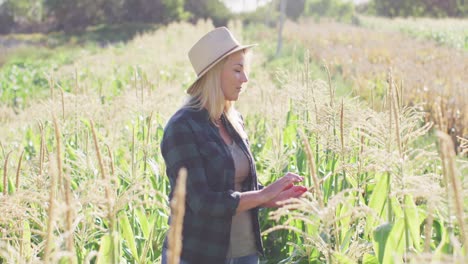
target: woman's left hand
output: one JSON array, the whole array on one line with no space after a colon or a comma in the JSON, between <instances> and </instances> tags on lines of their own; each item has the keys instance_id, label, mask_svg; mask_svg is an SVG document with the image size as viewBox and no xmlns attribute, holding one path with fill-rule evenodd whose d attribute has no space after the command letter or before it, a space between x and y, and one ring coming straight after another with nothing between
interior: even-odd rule
<instances>
[{"instance_id":1,"label":"woman's left hand","mask_svg":"<svg viewBox=\"0 0 468 264\"><path fill-rule=\"evenodd\" d=\"M291 198L298 198L308 190L306 187L302 186L296 186L291 184L290 186L281 192L281 193L271 200L262 205L263 207L274 208L281 207L282 205L280 202L287 200Z\"/></svg>"}]
</instances>

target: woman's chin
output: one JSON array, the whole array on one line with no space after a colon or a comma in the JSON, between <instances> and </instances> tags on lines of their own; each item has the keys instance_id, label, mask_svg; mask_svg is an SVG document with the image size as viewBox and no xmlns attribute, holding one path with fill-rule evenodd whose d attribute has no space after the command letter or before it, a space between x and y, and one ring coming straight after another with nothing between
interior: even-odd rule
<instances>
[{"instance_id":1,"label":"woman's chin","mask_svg":"<svg viewBox=\"0 0 468 264\"><path fill-rule=\"evenodd\" d=\"M233 96L228 98L226 98L226 100L231 101L237 101L239 97L238 94L237 96Z\"/></svg>"}]
</instances>

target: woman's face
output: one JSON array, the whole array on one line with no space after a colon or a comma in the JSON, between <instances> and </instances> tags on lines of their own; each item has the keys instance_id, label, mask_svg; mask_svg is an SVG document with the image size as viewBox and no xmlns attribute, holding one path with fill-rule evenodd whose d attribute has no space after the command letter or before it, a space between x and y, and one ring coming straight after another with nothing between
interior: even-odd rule
<instances>
[{"instance_id":1,"label":"woman's face","mask_svg":"<svg viewBox=\"0 0 468 264\"><path fill-rule=\"evenodd\" d=\"M230 55L227 60L223 67L221 75L221 85L225 100L232 101L236 101L238 98L242 88L242 84L246 83L248 80L247 74L245 71L245 55L243 51L239 51Z\"/></svg>"}]
</instances>

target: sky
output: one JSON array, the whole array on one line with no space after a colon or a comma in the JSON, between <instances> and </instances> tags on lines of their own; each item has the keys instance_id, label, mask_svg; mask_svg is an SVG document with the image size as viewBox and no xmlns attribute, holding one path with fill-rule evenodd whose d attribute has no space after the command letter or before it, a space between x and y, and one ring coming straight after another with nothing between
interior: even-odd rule
<instances>
[{"instance_id":1,"label":"sky","mask_svg":"<svg viewBox=\"0 0 468 264\"><path fill-rule=\"evenodd\" d=\"M222 0L231 11L236 13L241 12L251 11L255 10L257 6L261 6L271 1L272 0ZM343 0L346 1L352 1L357 4L370 1L371 0ZM295 1L293 0L288 0L291 1Z\"/></svg>"},{"instance_id":2,"label":"sky","mask_svg":"<svg viewBox=\"0 0 468 264\"><path fill-rule=\"evenodd\" d=\"M231 9L232 12L244 12L251 11L255 10L257 6L261 6L269 2L271 0L223 0L223 1L227 7Z\"/></svg>"}]
</instances>

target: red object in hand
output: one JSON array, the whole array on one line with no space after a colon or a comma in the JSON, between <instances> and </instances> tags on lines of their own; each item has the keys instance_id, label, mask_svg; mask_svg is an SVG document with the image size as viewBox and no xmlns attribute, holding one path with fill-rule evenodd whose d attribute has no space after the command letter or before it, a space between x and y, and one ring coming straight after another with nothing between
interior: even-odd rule
<instances>
[{"instance_id":1,"label":"red object in hand","mask_svg":"<svg viewBox=\"0 0 468 264\"><path fill-rule=\"evenodd\" d=\"M298 197L300 196L308 190L306 187L302 186L295 186L291 187L291 188L294 193L292 197Z\"/></svg>"},{"instance_id":2,"label":"red object in hand","mask_svg":"<svg viewBox=\"0 0 468 264\"><path fill-rule=\"evenodd\" d=\"M302 193L307 191L308 189L306 187L302 186L295 186L295 192L302 192Z\"/></svg>"}]
</instances>

